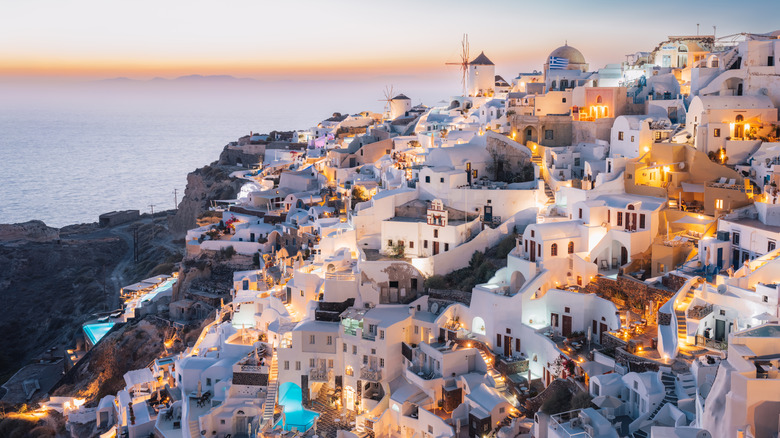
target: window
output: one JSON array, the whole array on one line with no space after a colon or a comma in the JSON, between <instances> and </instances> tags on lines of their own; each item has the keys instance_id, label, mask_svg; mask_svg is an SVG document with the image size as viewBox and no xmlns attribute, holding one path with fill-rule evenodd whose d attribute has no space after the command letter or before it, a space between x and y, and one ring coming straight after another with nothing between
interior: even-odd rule
<instances>
[{"instance_id":1,"label":"window","mask_svg":"<svg viewBox=\"0 0 780 438\"><path fill-rule=\"evenodd\" d=\"M380 339L384 339L385 337L385 332L384 330L380 330L379 333Z\"/></svg>"},{"instance_id":2,"label":"window","mask_svg":"<svg viewBox=\"0 0 780 438\"><path fill-rule=\"evenodd\" d=\"M635 141L635 136L632 135L630 138L630 141L633 142Z\"/></svg>"},{"instance_id":3,"label":"window","mask_svg":"<svg viewBox=\"0 0 780 438\"><path fill-rule=\"evenodd\" d=\"M509 328L507 328L505 329L507 334L511 334L511 329Z\"/></svg>"},{"instance_id":4,"label":"window","mask_svg":"<svg viewBox=\"0 0 780 438\"><path fill-rule=\"evenodd\" d=\"M310 363L309 367L312 368L316 367L315 366L315 360L314 358L310 358L309 363Z\"/></svg>"},{"instance_id":5,"label":"window","mask_svg":"<svg viewBox=\"0 0 780 438\"><path fill-rule=\"evenodd\" d=\"M618 140L624 140L624 133L623 131L619 131L618 134Z\"/></svg>"},{"instance_id":6,"label":"window","mask_svg":"<svg viewBox=\"0 0 780 438\"><path fill-rule=\"evenodd\" d=\"M723 209L723 200L721 199L716 199L715 208L718 209Z\"/></svg>"},{"instance_id":7,"label":"window","mask_svg":"<svg viewBox=\"0 0 780 438\"><path fill-rule=\"evenodd\" d=\"M444 178L442 178L444 177L440 178L440 183L444 183Z\"/></svg>"},{"instance_id":8,"label":"window","mask_svg":"<svg viewBox=\"0 0 780 438\"><path fill-rule=\"evenodd\" d=\"M645 214L640 214L639 219L639 227L640 229L644 229L646 225L646 223Z\"/></svg>"},{"instance_id":9,"label":"window","mask_svg":"<svg viewBox=\"0 0 780 438\"><path fill-rule=\"evenodd\" d=\"M409 248L412 249L414 248L414 243L413 241L409 241Z\"/></svg>"},{"instance_id":10,"label":"window","mask_svg":"<svg viewBox=\"0 0 780 438\"><path fill-rule=\"evenodd\" d=\"M720 128L714 128L713 132L713 136L717 138L720 137L721 133L721 132Z\"/></svg>"},{"instance_id":11,"label":"window","mask_svg":"<svg viewBox=\"0 0 780 438\"><path fill-rule=\"evenodd\" d=\"M582 278L581 276L577 276L577 285L582 286Z\"/></svg>"},{"instance_id":12,"label":"window","mask_svg":"<svg viewBox=\"0 0 780 438\"><path fill-rule=\"evenodd\" d=\"M380 358L380 368L384 368L385 364L385 360L384 358Z\"/></svg>"},{"instance_id":13,"label":"window","mask_svg":"<svg viewBox=\"0 0 780 438\"><path fill-rule=\"evenodd\" d=\"M434 228L433 233L434 238L438 238L439 237L438 234L438 229L435 229Z\"/></svg>"},{"instance_id":14,"label":"window","mask_svg":"<svg viewBox=\"0 0 780 438\"><path fill-rule=\"evenodd\" d=\"M566 103L566 98L564 98L566 97L562 98L562 103Z\"/></svg>"},{"instance_id":15,"label":"window","mask_svg":"<svg viewBox=\"0 0 780 438\"><path fill-rule=\"evenodd\" d=\"M346 353L347 351L347 345L345 342L343 345L343 352Z\"/></svg>"},{"instance_id":16,"label":"window","mask_svg":"<svg viewBox=\"0 0 780 438\"><path fill-rule=\"evenodd\" d=\"M502 339L502 335L499 333L497 333L496 336L496 345L497 347L501 347L502 345L501 343Z\"/></svg>"},{"instance_id":17,"label":"window","mask_svg":"<svg viewBox=\"0 0 780 438\"><path fill-rule=\"evenodd\" d=\"M553 140L553 130L545 130L545 140Z\"/></svg>"},{"instance_id":18,"label":"window","mask_svg":"<svg viewBox=\"0 0 780 438\"><path fill-rule=\"evenodd\" d=\"M449 243L445 243L444 246L444 250L445 252L449 250Z\"/></svg>"},{"instance_id":19,"label":"window","mask_svg":"<svg viewBox=\"0 0 780 438\"><path fill-rule=\"evenodd\" d=\"M355 355L357 354L357 347L353 345L352 350L352 354Z\"/></svg>"},{"instance_id":20,"label":"window","mask_svg":"<svg viewBox=\"0 0 780 438\"><path fill-rule=\"evenodd\" d=\"M568 244L568 254L573 254L574 252L574 242L572 241L571 240Z\"/></svg>"},{"instance_id":21,"label":"window","mask_svg":"<svg viewBox=\"0 0 780 438\"><path fill-rule=\"evenodd\" d=\"M333 343L333 337L331 336L327 336L327 345L332 345Z\"/></svg>"},{"instance_id":22,"label":"window","mask_svg":"<svg viewBox=\"0 0 780 438\"><path fill-rule=\"evenodd\" d=\"M207 386L211 386L212 384L211 378L207 378L206 380L206 384Z\"/></svg>"},{"instance_id":23,"label":"window","mask_svg":"<svg viewBox=\"0 0 780 438\"><path fill-rule=\"evenodd\" d=\"M424 240L423 242L423 246L426 250L428 247L428 240Z\"/></svg>"},{"instance_id":24,"label":"window","mask_svg":"<svg viewBox=\"0 0 780 438\"><path fill-rule=\"evenodd\" d=\"M720 310L719 313L721 316L725 316L726 313L725 310Z\"/></svg>"},{"instance_id":25,"label":"window","mask_svg":"<svg viewBox=\"0 0 780 438\"><path fill-rule=\"evenodd\" d=\"M564 310L565 313L570 313L570 307L565 307Z\"/></svg>"},{"instance_id":26,"label":"window","mask_svg":"<svg viewBox=\"0 0 780 438\"><path fill-rule=\"evenodd\" d=\"M557 243L553 243L551 246L551 256L557 256Z\"/></svg>"},{"instance_id":27,"label":"window","mask_svg":"<svg viewBox=\"0 0 780 438\"><path fill-rule=\"evenodd\" d=\"M419 334L419 327L420 326L416 325L414 327L414 334Z\"/></svg>"},{"instance_id":28,"label":"window","mask_svg":"<svg viewBox=\"0 0 780 438\"><path fill-rule=\"evenodd\" d=\"M622 212L618 212L617 215L617 226L622 226L623 220L623 214Z\"/></svg>"},{"instance_id":29,"label":"window","mask_svg":"<svg viewBox=\"0 0 780 438\"><path fill-rule=\"evenodd\" d=\"M363 365L364 365L368 364L368 357L367 355L363 355Z\"/></svg>"},{"instance_id":30,"label":"window","mask_svg":"<svg viewBox=\"0 0 780 438\"><path fill-rule=\"evenodd\" d=\"M767 303L768 301L768 296L763 296L762 299L764 303Z\"/></svg>"},{"instance_id":31,"label":"window","mask_svg":"<svg viewBox=\"0 0 780 438\"><path fill-rule=\"evenodd\" d=\"M505 407L501 407L499 410L499 413L503 414L505 411Z\"/></svg>"},{"instance_id":32,"label":"window","mask_svg":"<svg viewBox=\"0 0 780 438\"><path fill-rule=\"evenodd\" d=\"M430 183L430 176L426 176L425 178L425 182L428 183Z\"/></svg>"},{"instance_id":33,"label":"window","mask_svg":"<svg viewBox=\"0 0 780 438\"><path fill-rule=\"evenodd\" d=\"M289 365L289 361L284 361L284 370L288 370L290 369Z\"/></svg>"},{"instance_id":34,"label":"window","mask_svg":"<svg viewBox=\"0 0 780 438\"><path fill-rule=\"evenodd\" d=\"M328 359L328 368L332 368L334 367L334 363L333 359Z\"/></svg>"},{"instance_id":35,"label":"window","mask_svg":"<svg viewBox=\"0 0 780 438\"><path fill-rule=\"evenodd\" d=\"M388 240L388 246L392 247L393 245L393 240L389 239L391 240Z\"/></svg>"},{"instance_id":36,"label":"window","mask_svg":"<svg viewBox=\"0 0 780 438\"><path fill-rule=\"evenodd\" d=\"M734 232L732 235L732 243L735 245L739 245L740 243L740 235L738 232Z\"/></svg>"},{"instance_id":37,"label":"window","mask_svg":"<svg viewBox=\"0 0 780 438\"><path fill-rule=\"evenodd\" d=\"M581 219L583 218L583 212L582 208L579 208L578 211L578 218Z\"/></svg>"},{"instance_id":38,"label":"window","mask_svg":"<svg viewBox=\"0 0 780 438\"><path fill-rule=\"evenodd\" d=\"M767 252L770 252L775 250L776 248L776 241L772 240L769 240L767 246Z\"/></svg>"},{"instance_id":39,"label":"window","mask_svg":"<svg viewBox=\"0 0 780 438\"><path fill-rule=\"evenodd\" d=\"M296 368L294 368L298 371L302 370L301 369L301 363L300 361L296 361Z\"/></svg>"},{"instance_id":40,"label":"window","mask_svg":"<svg viewBox=\"0 0 780 438\"><path fill-rule=\"evenodd\" d=\"M310 342L308 343L312 344L315 344L316 338L315 340L315 335L310 335Z\"/></svg>"},{"instance_id":41,"label":"window","mask_svg":"<svg viewBox=\"0 0 780 438\"><path fill-rule=\"evenodd\" d=\"M428 432L429 434L433 434L433 427L430 425L428 425Z\"/></svg>"},{"instance_id":42,"label":"window","mask_svg":"<svg viewBox=\"0 0 780 438\"><path fill-rule=\"evenodd\" d=\"M611 220L611 210L608 209L607 214L607 222L608 224Z\"/></svg>"},{"instance_id":43,"label":"window","mask_svg":"<svg viewBox=\"0 0 780 438\"><path fill-rule=\"evenodd\" d=\"M535 237L535 230L531 230L531 236L532 238Z\"/></svg>"},{"instance_id":44,"label":"window","mask_svg":"<svg viewBox=\"0 0 780 438\"><path fill-rule=\"evenodd\" d=\"M661 140L661 133L660 131L656 131L654 134L655 141L656 140Z\"/></svg>"}]
</instances>

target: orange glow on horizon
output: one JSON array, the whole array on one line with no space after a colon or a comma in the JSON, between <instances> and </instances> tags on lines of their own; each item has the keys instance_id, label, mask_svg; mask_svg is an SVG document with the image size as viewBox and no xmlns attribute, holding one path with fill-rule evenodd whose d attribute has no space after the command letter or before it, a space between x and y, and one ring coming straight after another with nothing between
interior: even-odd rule
<instances>
[{"instance_id":1,"label":"orange glow on horizon","mask_svg":"<svg viewBox=\"0 0 780 438\"><path fill-rule=\"evenodd\" d=\"M0 77L24 76L35 77L57 76L64 77L130 77L134 78L153 77L172 77L195 74L208 75L230 75L238 77L306 77L329 78L341 76L430 74L440 74L455 73L454 69L448 69L442 62L438 62L428 57L408 58L401 61L380 56L372 57L335 59L281 60L271 63L233 59L217 60L193 59L134 59L130 58L116 59L63 58L57 59L7 59L0 67Z\"/></svg>"}]
</instances>

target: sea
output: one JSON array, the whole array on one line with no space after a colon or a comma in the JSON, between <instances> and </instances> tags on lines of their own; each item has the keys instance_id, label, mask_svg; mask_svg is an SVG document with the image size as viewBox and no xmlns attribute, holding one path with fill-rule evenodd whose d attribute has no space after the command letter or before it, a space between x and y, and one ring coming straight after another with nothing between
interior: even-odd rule
<instances>
[{"instance_id":1,"label":"sea","mask_svg":"<svg viewBox=\"0 0 780 438\"><path fill-rule=\"evenodd\" d=\"M393 94L404 92L417 104L433 105L457 92L459 85L454 75L450 84L411 77L321 81L282 81L268 82L230 78L192 77L169 80L159 79L144 81L122 79L73 83L0 84L0 223L16 223L39 219L54 227L97 221L100 214L114 210L135 209L146 212L174 209L183 196L188 172L217 160L225 144L251 132L308 129L335 112L354 113L366 110L382 112L386 88L394 82Z\"/></svg>"}]
</instances>

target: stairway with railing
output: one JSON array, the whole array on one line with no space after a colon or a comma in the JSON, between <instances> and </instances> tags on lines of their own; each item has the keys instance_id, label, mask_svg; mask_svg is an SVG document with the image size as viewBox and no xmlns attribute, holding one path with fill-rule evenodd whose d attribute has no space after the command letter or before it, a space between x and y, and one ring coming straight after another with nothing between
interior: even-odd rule
<instances>
[{"instance_id":1,"label":"stairway with railing","mask_svg":"<svg viewBox=\"0 0 780 438\"><path fill-rule=\"evenodd\" d=\"M267 390L262 417L262 426L265 427L273 421L273 417L276 404L276 399L278 388L278 364L276 351L274 351L269 372L269 377Z\"/></svg>"}]
</instances>

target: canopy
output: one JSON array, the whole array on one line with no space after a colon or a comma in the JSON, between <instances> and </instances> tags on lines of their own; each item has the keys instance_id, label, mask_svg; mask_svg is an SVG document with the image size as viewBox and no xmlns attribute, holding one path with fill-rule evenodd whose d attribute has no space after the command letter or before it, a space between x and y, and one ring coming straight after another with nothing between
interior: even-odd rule
<instances>
[{"instance_id":1,"label":"canopy","mask_svg":"<svg viewBox=\"0 0 780 438\"><path fill-rule=\"evenodd\" d=\"M753 318L758 320L761 321L776 321L779 319L778 318L772 315L767 312L763 312L763 313L756 315L753 316Z\"/></svg>"},{"instance_id":2,"label":"canopy","mask_svg":"<svg viewBox=\"0 0 780 438\"><path fill-rule=\"evenodd\" d=\"M619 407L623 405L623 401L617 398L610 395L605 396L601 396L595 397L592 401L592 403L599 407L603 409L614 409Z\"/></svg>"},{"instance_id":3,"label":"canopy","mask_svg":"<svg viewBox=\"0 0 780 438\"><path fill-rule=\"evenodd\" d=\"M682 182L681 184L683 192L690 193L704 193L704 185L702 184L697 184L685 182Z\"/></svg>"}]
</instances>

